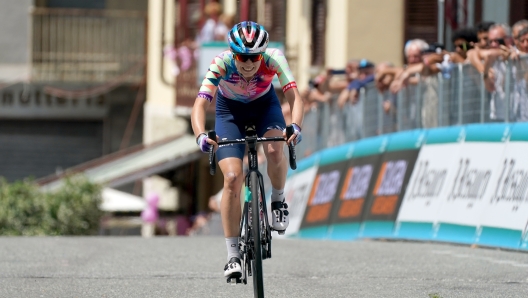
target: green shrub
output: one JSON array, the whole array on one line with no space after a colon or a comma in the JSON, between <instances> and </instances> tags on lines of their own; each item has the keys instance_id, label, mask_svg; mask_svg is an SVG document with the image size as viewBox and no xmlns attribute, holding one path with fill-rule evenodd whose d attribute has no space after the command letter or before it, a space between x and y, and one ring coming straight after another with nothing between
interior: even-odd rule
<instances>
[{"instance_id":1,"label":"green shrub","mask_svg":"<svg viewBox=\"0 0 528 298\"><path fill-rule=\"evenodd\" d=\"M98 207L101 201L101 186L92 183L80 176L73 176L65 179L62 187L56 191L43 193L33 181L27 180L8 183L0 177L0 235L91 235L97 233L103 212Z\"/></svg>"}]
</instances>

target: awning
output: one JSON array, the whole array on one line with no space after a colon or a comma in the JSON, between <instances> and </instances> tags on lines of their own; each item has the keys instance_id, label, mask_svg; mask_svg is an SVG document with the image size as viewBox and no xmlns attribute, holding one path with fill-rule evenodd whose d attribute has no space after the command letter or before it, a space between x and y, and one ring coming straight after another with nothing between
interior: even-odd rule
<instances>
[{"instance_id":1,"label":"awning","mask_svg":"<svg viewBox=\"0 0 528 298\"><path fill-rule=\"evenodd\" d=\"M124 150L89 162L66 170L62 173L41 178L36 181L44 190L53 190L61 186L66 175L73 173L82 173L91 181L110 187L116 187L139 180L143 178L176 168L198 159L203 156L195 142L195 137L187 134L175 138L169 139L147 146L142 145Z\"/></svg>"},{"instance_id":2,"label":"awning","mask_svg":"<svg viewBox=\"0 0 528 298\"><path fill-rule=\"evenodd\" d=\"M141 212L146 206L146 201L141 197L120 191L110 188L104 188L102 192L102 201L99 209L106 212Z\"/></svg>"}]
</instances>

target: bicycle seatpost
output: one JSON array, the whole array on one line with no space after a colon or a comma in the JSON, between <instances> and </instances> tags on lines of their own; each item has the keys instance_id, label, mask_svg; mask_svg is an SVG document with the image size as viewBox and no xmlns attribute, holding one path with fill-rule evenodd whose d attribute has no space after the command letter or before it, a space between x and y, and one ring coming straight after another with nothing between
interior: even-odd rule
<instances>
[{"instance_id":1,"label":"bicycle seatpost","mask_svg":"<svg viewBox=\"0 0 528 298\"><path fill-rule=\"evenodd\" d=\"M295 148L293 142L288 145L289 153L289 159L290 167L292 170L296 170L296 163ZM294 129L292 125L288 125L286 128L286 132L287 138L288 140L294 133Z\"/></svg>"},{"instance_id":2,"label":"bicycle seatpost","mask_svg":"<svg viewBox=\"0 0 528 298\"><path fill-rule=\"evenodd\" d=\"M210 173L211 175L215 175L216 169L215 154L214 150L214 146L211 146L209 154ZM213 140L216 141L216 132L213 130L212 130L208 132L208 138Z\"/></svg>"}]
</instances>

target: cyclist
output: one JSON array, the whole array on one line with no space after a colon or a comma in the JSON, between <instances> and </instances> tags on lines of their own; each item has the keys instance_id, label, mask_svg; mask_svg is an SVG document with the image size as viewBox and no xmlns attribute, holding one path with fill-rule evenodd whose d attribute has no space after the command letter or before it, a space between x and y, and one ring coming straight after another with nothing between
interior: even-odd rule
<instances>
[{"instance_id":1,"label":"cyclist","mask_svg":"<svg viewBox=\"0 0 528 298\"><path fill-rule=\"evenodd\" d=\"M240 193L244 178L242 160L245 149L245 144L218 146L216 142L221 139L244 139L245 125L248 121L255 125L259 137L269 137L286 136L285 131L286 126L280 103L272 85L273 76L277 75L291 110L294 133L287 142L296 144L301 141L301 127L303 119L303 103L284 54L277 48L268 48L269 35L262 25L248 20L235 25L228 33L229 50L224 51L214 58L200 88L191 113L192 128L201 151L207 153L213 145L217 150L218 163L224 178L224 189L221 201L221 214L227 249L227 263L224 268L224 276L228 278L241 276L242 272L238 242L241 207ZM264 143L264 152L268 162L267 172L272 183L272 229L283 232L289 224L287 206L284 201L284 189L288 164L283 150L284 142ZM205 128L205 118L206 110L216 93L216 104L215 127L217 140L208 139Z\"/></svg>"}]
</instances>

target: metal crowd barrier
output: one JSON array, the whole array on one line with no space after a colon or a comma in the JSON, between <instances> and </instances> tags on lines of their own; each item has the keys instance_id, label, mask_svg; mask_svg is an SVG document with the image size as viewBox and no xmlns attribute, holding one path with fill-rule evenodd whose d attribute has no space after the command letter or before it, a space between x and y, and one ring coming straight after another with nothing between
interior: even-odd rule
<instances>
[{"instance_id":1,"label":"metal crowd barrier","mask_svg":"<svg viewBox=\"0 0 528 298\"><path fill-rule=\"evenodd\" d=\"M428 77L421 77L418 84L407 86L395 95L389 92L380 93L373 83L360 90L359 100L357 104L348 103L342 109L337 106L337 95L329 103L320 103L305 114L303 126L303 142L297 146L297 154L299 158L304 158L319 150L336 146L363 138L399 131L421 128L430 128L475 123L502 122L521 122L528 121L528 94L527 90L528 70L528 56L524 56L517 61L502 62L504 73L497 73L495 77L499 83L496 91L491 93L487 91L481 74L471 64L455 64L450 73L445 75L441 73ZM386 112L383 108L383 101L391 101L391 109ZM492 109L497 112L492 116Z\"/></svg>"}]
</instances>

